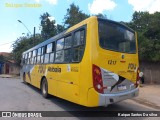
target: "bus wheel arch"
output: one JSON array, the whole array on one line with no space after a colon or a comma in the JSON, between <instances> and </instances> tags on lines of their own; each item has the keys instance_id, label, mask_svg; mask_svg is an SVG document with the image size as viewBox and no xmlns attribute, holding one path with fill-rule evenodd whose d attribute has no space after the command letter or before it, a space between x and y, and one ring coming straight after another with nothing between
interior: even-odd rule
<instances>
[{"instance_id":1,"label":"bus wheel arch","mask_svg":"<svg viewBox=\"0 0 160 120\"><path fill-rule=\"evenodd\" d=\"M48 82L45 76L43 76L41 80L41 82L40 87L42 95L44 98L48 98L49 97L48 90Z\"/></svg>"}]
</instances>

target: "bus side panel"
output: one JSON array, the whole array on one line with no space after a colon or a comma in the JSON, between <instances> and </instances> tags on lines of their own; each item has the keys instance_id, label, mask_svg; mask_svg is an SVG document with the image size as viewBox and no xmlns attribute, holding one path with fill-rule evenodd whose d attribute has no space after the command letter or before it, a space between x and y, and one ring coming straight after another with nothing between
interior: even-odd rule
<instances>
[{"instance_id":1,"label":"bus side panel","mask_svg":"<svg viewBox=\"0 0 160 120\"><path fill-rule=\"evenodd\" d=\"M87 106L90 107L95 107L99 105L98 102L99 104L98 100L99 102L99 94L94 90L96 89L92 88L90 90L89 88L88 95L88 102Z\"/></svg>"},{"instance_id":2,"label":"bus side panel","mask_svg":"<svg viewBox=\"0 0 160 120\"><path fill-rule=\"evenodd\" d=\"M79 102L78 95L78 91L79 89L77 85L70 84L63 82L59 81L58 84L58 88L61 90L58 90L58 97L65 99L78 104Z\"/></svg>"},{"instance_id":3,"label":"bus side panel","mask_svg":"<svg viewBox=\"0 0 160 120\"><path fill-rule=\"evenodd\" d=\"M57 93L58 97L71 101L78 104L79 102L79 75L80 71L79 73L79 64L75 63L77 64L62 64L57 67L61 68L61 72L57 73L58 74L59 74L58 82L57 87Z\"/></svg>"},{"instance_id":4,"label":"bus side panel","mask_svg":"<svg viewBox=\"0 0 160 120\"><path fill-rule=\"evenodd\" d=\"M23 71L22 74L25 74L26 80L27 83L32 84L33 76L32 76L32 72L33 71L35 66L34 65L25 65L23 67L22 70ZM22 76L23 76L23 75ZM23 78L23 77L22 77Z\"/></svg>"},{"instance_id":5,"label":"bus side panel","mask_svg":"<svg viewBox=\"0 0 160 120\"><path fill-rule=\"evenodd\" d=\"M57 67L53 64L54 65L50 64L46 66L47 70L46 69L47 73L43 74L47 76L46 77L48 82L48 90L49 94L56 96L57 96L57 91L58 81L57 81L59 77L58 73L56 72L54 72L48 71L49 66L50 68L54 68Z\"/></svg>"},{"instance_id":6,"label":"bus side panel","mask_svg":"<svg viewBox=\"0 0 160 120\"><path fill-rule=\"evenodd\" d=\"M33 71L32 69L30 75L31 73L31 84L36 87L38 87L38 79L37 78L38 74L37 73L38 69L38 65L34 65Z\"/></svg>"},{"instance_id":7,"label":"bus side panel","mask_svg":"<svg viewBox=\"0 0 160 120\"><path fill-rule=\"evenodd\" d=\"M29 78L29 73L27 73L29 72L25 73L26 77L26 82L31 84L30 77Z\"/></svg>"},{"instance_id":8,"label":"bus side panel","mask_svg":"<svg viewBox=\"0 0 160 120\"><path fill-rule=\"evenodd\" d=\"M96 95L88 95L89 89L92 88L93 88L92 71L92 55L94 55L93 51L92 50L92 45L93 43L96 39L97 30L96 27L96 19L92 19L87 25L86 42L85 52L81 63L80 81L80 104L90 107L98 105L98 96ZM90 97L93 100L91 101L90 102Z\"/></svg>"},{"instance_id":9,"label":"bus side panel","mask_svg":"<svg viewBox=\"0 0 160 120\"><path fill-rule=\"evenodd\" d=\"M79 91L80 95L79 93L80 103L82 105L87 106L87 100L88 102L87 94L89 89L91 85L91 81L90 83L91 77L91 71L90 73L91 68L91 64L89 63L92 61L86 61L85 59L86 59L88 58L84 58L84 60L85 61L87 62L85 62L82 63L80 68L81 68L79 86Z\"/></svg>"},{"instance_id":10,"label":"bus side panel","mask_svg":"<svg viewBox=\"0 0 160 120\"><path fill-rule=\"evenodd\" d=\"M40 84L42 76L44 76L44 73L46 72L44 72L46 69L46 66L47 65L42 65L45 66L44 70L45 68L45 70L41 71L43 70L40 68L43 68L39 66L43 66L41 65L29 65L33 67L30 67L30 71L29 69L30 72L25 71L27 72L27 82L28 82L34 86L38 88L40 88Z\"/></svg>"},{"instance_id":11,"label":"bus side panel","mask_svg":"<svg viewBox=\"0 0 160 120\"><path fill-rule=\"evenodd\" d=\"M91 24L90 29L91 31L90 32L92 33L90 38L91 44L91 62L92 60L91 65L91 69L90 67L91 74L91 78L90 82L91 81L90 85L90 89L88 91L88 101L87 106L94 107L94 106L98 106L99 102L99 94L95 90L93 86L93 82L92 71L93 60L94 58L98 58L97 50L96 45L97 47L98 32L98 23L96 18L95 21Z\"/></svg>"},{"instance_id":12,"label":"bus side panel","mask_svg":"<svg viewBox=\"0 0 160 120\"><path fill-rule=\"evenodd\" d=\"M47 78L48 84L48 93L52 95L57 96L57 88L58 82L57 81L50 78L48 80Z\"/></svg>"}]
</instances>

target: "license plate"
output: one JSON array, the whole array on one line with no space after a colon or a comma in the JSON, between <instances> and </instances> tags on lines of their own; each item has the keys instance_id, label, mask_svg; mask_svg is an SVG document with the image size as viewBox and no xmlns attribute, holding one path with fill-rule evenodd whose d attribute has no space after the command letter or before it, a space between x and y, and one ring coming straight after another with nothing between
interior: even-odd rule
<instances>
[{"instance_id":1,"label":"license plate","mask_svg":"<svg viewBox=\"0 0 160 120\"><path fill-rule=\"evenodd\" d=\"M126 89L126 86L124 85L118 85L118 90L121 91Z\"/></svg>"}]
</instances>

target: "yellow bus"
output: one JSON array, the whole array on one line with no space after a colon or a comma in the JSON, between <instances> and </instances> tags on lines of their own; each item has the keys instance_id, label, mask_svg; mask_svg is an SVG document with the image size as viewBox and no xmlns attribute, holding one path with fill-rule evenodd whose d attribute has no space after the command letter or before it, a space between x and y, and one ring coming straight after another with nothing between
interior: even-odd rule
<instances>
[{"instance_id":1,"label":"yellow bus","mask_svg":"<svg viewBox=\"0 0 160 120\"><path fill-rule=\"evenodd\" d=\"M22 62L23 66L21 71L21 75L24 82L32 85L40 89L41 89L43 97L47 98L50 94L66 100L85 106L90 107L101 106L105 106L127 99L132 98L137 96L139 92L139 79L138 74L139 70L138 53L137 37L136 32L124 25L117 22L106 19L98 18L93 16L57 35L24 52L22 55Z\"/></svg>"}]
</instances>

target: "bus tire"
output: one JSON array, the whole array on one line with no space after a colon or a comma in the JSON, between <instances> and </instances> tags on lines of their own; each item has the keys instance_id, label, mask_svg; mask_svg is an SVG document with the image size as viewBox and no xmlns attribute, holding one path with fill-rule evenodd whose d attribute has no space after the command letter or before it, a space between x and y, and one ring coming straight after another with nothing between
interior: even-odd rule
<instances>
[{"instance_id":1,"label":"bus tire","mask_svg":"<svg viewBox=\"0 0 160 120\"><path fill-rule=\"evenodd\" d=\"M26 79L26 74L24 72L23 77L23 83L26 84L27 84Z\"/></svg>"},{"instance_id":2,"label":"bus tire","mask_svg":"<svg viewBox=\"0 0 160 120\"><path fill-rule=\"evenodd\" d=\"M41 91L42 95L44 98L48 98L49 97L48 90L48 83L46 78L43 78L42 80L41 87Z\"/></svg>"}]
</instances>

